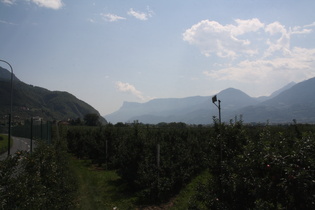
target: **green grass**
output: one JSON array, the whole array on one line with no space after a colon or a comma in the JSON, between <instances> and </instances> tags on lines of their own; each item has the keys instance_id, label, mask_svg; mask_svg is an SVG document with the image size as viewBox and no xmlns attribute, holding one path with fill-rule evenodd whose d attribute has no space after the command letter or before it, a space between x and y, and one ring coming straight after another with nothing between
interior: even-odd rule
<instances>
[{"instance_id":1,"label":"green grass","mask_svg":"<svg viewBox=\"0 0 315 210\"><path fill-rule=\"evenodd\" d=\"M206 170L204 171L193 179L192 180L189 184L185 186L175 198L174 198L172 207L170 208L171 210L184 209L188 209L190 198L195 195L196 191L196 187L201 183L206 183L209 178L211 176L208 170Z\"/></svg>"},{"instance_id":2,"label":"green grass","mask_svg":"<svg viewBox=\"0 0 315 210\"><path fill-rule=\"evenodd\" d=\"M76 201L77 205L77 209L112 209L116 207L121 210L130 209L138 209L136 204L137 198L135 194L128 194L127 188L115 171L107 171L101 168L97 168L91 164L91 162L87 160L79 160L73 157L70 159L72 168L78 179L78 197ZM196 186L200 183L205 183L210 176L209 172L206 170L196 177L186 186L181 191L181 192L168 203L159 205L165 209L170 209L174 210L179 209L188 209L190 198L195 195Z\"/></svg>"},{"instance_id":3,"label":"green grass","mask_svg":"<svg viewBox=\"0 0 315 210\"><path fill-rule=\"evenodd\" d=\"M0 134L0 154L2 154L7 151L8 141L8 136L6 135ZM11 137L10 145L12 146L12 139Z\"/></svg>"},{"instance_id":4,"label":"green grass","mask_svg":"<svg viewBox=\"0 0 315 210\"><path fill-rule=\"evenodd\" d=\"M86 160L79 160L71 157L71 165L72 169L77 176L79 185L77 202L77 209L91 209L95 210L100 209L113 209L113 207L117 207L119 209L135 209L135 205L137 198L132 195L127 193L126 186L124 183L122 183L120 178L115 171L108 171L94 167Z\"/></svg>"}]
</instances>

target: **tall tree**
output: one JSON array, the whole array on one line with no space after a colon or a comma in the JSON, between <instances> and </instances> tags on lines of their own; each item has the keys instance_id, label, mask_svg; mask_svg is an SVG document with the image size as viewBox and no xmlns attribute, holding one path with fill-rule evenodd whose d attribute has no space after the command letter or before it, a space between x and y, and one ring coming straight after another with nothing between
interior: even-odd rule
<instances>
[{"instance_id":1,"label":"tall tree","mask_svg":"<svg viewBox=\"0 0 315 210\"><path fill-rule=\"evenodd\" d=\"M95 126L100 125L100 118L97 114L93 113L89 113L91 114L86 114L84 118L85 124L89 126Z\"/></svg>"}]
</instances>

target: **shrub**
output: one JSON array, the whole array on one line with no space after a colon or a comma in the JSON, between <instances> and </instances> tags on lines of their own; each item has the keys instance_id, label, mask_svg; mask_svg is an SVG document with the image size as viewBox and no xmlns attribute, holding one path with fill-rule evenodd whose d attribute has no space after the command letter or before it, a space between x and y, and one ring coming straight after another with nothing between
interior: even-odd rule
<instances>
[{"instance_id":1,"label":"shrub","mask_svg":"<svg viewBox=\"0 0 315 210\"><path fill-rule=\"evenodd\" d=\"M220 139L224 145L221 169L219 172L212 170L213 176L207 186L200 186L197 195L191 201L191 208L194 209L196 204L204 205L207 209L217 209L219 205L220 208L233 209L267 209L315 209L315 186L314 178L315 158L314 152L315 146L315 141L314 134L310 132L296 133L289 130L285 132L280 131L274 127L267 127L259 131L259 139L250 138L247 133L245 127L239 127L237 132L231 132L232 126L225 126L220 130L226 133ZM227 142L237 138L239 143L231 148Z\"/></svg>"},{"instance_id":2,"label":"shrub","mask_svg":"<svg viewBox=\"0 0 315 210\"><path fill-rule=\"evenodd\" d=\"M17 152L15 156L11 156L5 160L0 161L0 200L1 209L71 209L74 205L74 200L76 189L76 183L67 163L67 157L64 151L56 148L54 146L40 143L32 154L25 152Z\"/></svg>"}]
</instances>

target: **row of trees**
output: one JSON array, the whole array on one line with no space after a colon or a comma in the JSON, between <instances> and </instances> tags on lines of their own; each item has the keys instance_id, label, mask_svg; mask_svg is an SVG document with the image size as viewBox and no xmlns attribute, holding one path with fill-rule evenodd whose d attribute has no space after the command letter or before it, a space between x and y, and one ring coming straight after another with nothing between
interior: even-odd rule
<instances>
[{"instance_id":1,"label":"row of trees","mask_svg":"<svg viewBox=\"0 0 315 210\"><path fill-rule=\"evenodd\" d=\"M212 176L207 181L207 183L200 184L196 190L196 196L191 199L191 209L315 209L315 181L314 177L315 161L315 135L314 125L267 126L265 127L246 127L239 123L233 126L221 126L216 136L212 137L210 141L214 142L212 152L221 144L222 150L222 160L220 164L220 170L217 170L213 167L208 167Z\"/></svg>"},{"instance_id":2,"label":"row of trees","mask_svg":"<svg viewBox=\"0 0 315 210\"><path fill-rule=\"evenodd\" d=\"M116 169L123 180L127 182L131 189L138 193L143 202L155 202L167 200L181 189L183 185L187 184L193 176L199 173L205 166L205 162L207 154L207 149L209 144L207 140L211 135L208 129L187 127L185 124L179 123L155 126L144 125L136 123L131 125L117 124L116 126L110 125L103 127L68 127L65 133L68 144L68 150L80 158L88 158L97 164L105 164L108 169Z\"/></svg>"},{"instance_id":3,"label":"row of trees","mask_svg":"<svg viewBox=\"0 0 315 210\"><path fill-rule=\"evenodd\" d=\"M83 119L83 120L82 122L81 118L73 119L68 122L72 125L80 126L79 125L96 126L97 126L101 125L100 116L94 113L89 113L91 114L86 114Z\"/></svg>"},{"instance_id":4,"label":"row of trees","mask_svg":"<svg viewBox=\"0 0 315 210\"><path fill-rule=\"evenodd\" d=\"M315 145L314 126L296 124L284 126L245 126L239 121L228 125L215 123L214 127L194 126L188 126L182 123L160 124L155 126L136 123L129 125L122 124L108 125L101 127L67 127L64 131L64 135L68 142L68 150L80 158L88 158L97 164L104 164L110 169L115 169L134 191L142 198L141 202L159 202L167 200L176 193L195 176L202 171L209 170L211 175L206 183L200 184L196 190L196 195L190 199L190 209L285 209L314 209L315 191L314 171L315 165L315 158L314 153Z\"/></svg>"}]
</instances>

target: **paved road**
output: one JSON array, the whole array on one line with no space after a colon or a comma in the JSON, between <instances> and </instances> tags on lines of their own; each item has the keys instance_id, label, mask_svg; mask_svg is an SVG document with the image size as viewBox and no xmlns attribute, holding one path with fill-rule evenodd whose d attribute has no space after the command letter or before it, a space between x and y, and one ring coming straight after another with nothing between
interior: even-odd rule
<instances>
[{"instance_id":1,"label":"paved road","mask_svg":"<svg viewBox=\"0 0 315 210\"><path fill-rule=\"evenodd\" d=\"M12 137L13 141L13 142L12 146L10 150L10 154L12 155L19 150L24 150L29 152L30 150L30 139L23 138L19 137ZM5 153L0 156L0 160L2 160L6 158L7 156L7 150ZM33 142L33 149L34 147L34 140Z\"/></svg>"}]
</instances>

